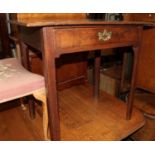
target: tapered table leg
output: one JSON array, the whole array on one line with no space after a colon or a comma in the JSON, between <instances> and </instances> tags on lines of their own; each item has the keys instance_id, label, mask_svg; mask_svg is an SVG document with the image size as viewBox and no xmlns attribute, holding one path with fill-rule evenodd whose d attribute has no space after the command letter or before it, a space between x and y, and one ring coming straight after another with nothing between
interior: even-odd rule
<instances>
[{"instance_id":1,"label":"tapered table leg","mask_svg":"<svg viewBox=\"0 0 155 155\"><path fill-rule=\"evenodd\" d=\"M131 117L132 113L133 102L135 89L136 87L136 80L137 66L138 57L139 47L133 47L134 57L133 68L132 75L131 86L130 90L129 97L127 105L127 109L126 118L128 121Z\"/></svg>"},{"instance_id":2,"label":"tapered table leg","mask_svg":"<svg viewBox=\"0 0 155 155\"><path fill-rule=\"evenodd\" d=\"M99 90L100 76L100 70L101 56L101 51L95 51L95 55L94 68L94 98L97 99L98 99L99 95Z\"/></svg>"}]
</instances>

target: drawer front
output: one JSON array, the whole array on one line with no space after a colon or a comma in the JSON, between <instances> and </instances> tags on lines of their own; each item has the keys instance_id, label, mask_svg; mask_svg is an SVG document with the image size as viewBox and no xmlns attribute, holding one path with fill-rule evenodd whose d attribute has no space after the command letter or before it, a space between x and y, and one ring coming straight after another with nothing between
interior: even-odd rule
<instances>
[{"instance_id":1,"label":"drawer front","mask_svg":"<svg viewBox=\"0 0 155 155\"><path fill-rule=\"evenodd\" d=\"M74 48L81 47L92 46L96 46L119 43L135 42L137 39L138 33L138 29L135 27L130 26L124 27L120 26L116 27L111 27L105 26L101 28L73 28L59 29L55 29L54 33L55 35L55 48L58 49Z\"/></svg>"}]
</instances>

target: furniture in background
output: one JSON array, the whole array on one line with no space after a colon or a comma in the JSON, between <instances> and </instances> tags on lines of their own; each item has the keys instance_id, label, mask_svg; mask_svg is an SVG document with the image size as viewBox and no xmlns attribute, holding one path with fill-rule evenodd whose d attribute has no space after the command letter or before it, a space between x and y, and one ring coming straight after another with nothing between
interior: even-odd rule
<instances>
[{"instance_id":1,"label":"furniture in background","mask_svg":"<svg viewBox=\"0 0 155 155\"><path fill-rule=\"evenodd\" d=\"M67 56L63 55L59 58L56 61L57 71L56 69L57 79L57 86L59 90L65 89L78 84L82 84L86 82L87 80L87 53L82 53L80 54L71 54ZM84 19L86 18L86 14L82 13L77 13L79 14L73 13L25 13L27 14L22 13L18 14L19 13L11 13L10 15L10 19L13 20L22 21L26 19L41 20L53 20L64 19L68 20L72 19L76 20L80 19ZM33 72L38 74L43 75L42 62L42 57L41 52L31 48L29 58L29 69ZM16 54L19 59L21 59L21 53L20 51L18 38L19 32L17 25L15 25L11 24L11 32L10 39L14 41L16 50Z\"/></svg>"},{"instance_id":2,"label":"furniture in background","mask_svg":"<svg viewBox=\"0 0 155 155\"><path fill-rule=\"evenodd\" d=\"M8 101L9 101L27 96L33 94L34 97L39 100L42 101L43 113L43 127L45 140L49 139L48 138L48 118L46 101L45 92L44 78L41 76L30 72L25 69L16 58L8 58L0 60L0 87L1 85L0 94L0 104L4 104ZM34 106L35 106L33 101L31 101L30 103L29 101L30 107L30 115L33 116L34 116L35 112Z\"/></svg>"},{"instance_id":3,"label":"furniture in background","mask_svg":"<svg viewBox=\"0 0 155 155\"><path fill-rule=\"evenodd\" d=\"M143 34L141 46L141 53L139 57L138 69L137 80L137 86L140 88L150 91L155 92L154 82L155 83L154 77L154 73L151 69L155 67L154 55L155 43L154 39L155 35L155 28L147 29L147 28L143 30ZM132 14L125 14L124 16L126 21L136 21L151 22L155 22L155 14L153 13L134 13Z\"/></svg>"},{"instance_id":4,"label":"furniture in background","mask_svg":"<svg viewBox=\"0 0 155 155\"><path fill-rule=\"evenodd\" d=\"M7 21L6 16L6 14L4 13L0 13L0 58L4 58L10 55L11 54L10 49L9 42L9 38L7 24L6 19Z\"/></svg>"},{"instance_id":5,"label":"furniture in background","mask_svg":"<svg viewBox=\"0 0 155 155\"><path fill-rule=\"evenodd\" d=\"M132 72L130 72L129 61L128 62L129 52L125 49L128 49L123 47L124 48L108 49L107 49L101 52L101 59L100 78L100 89L110 94L119 98L121 98L121 96L127 92L129 92L130 86L130 82L131 74L128 74ZM93 84L93 79L92 74L93 70L94 56L90 55L87 56L89 56L88 59L88 79L89 83Z\"/></svg>"}]
</instances>

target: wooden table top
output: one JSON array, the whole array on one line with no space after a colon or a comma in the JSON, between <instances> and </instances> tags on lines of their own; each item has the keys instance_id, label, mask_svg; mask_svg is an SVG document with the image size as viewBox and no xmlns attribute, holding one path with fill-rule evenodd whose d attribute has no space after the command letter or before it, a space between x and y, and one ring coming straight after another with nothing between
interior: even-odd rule
<instances>
[{"instance_id":1,"label":"wooden table top","mask_svg":"<svg viewBox=\"0 0 155 155\"><path fill-rule=\"evenodd\" d=\"M155 26L155 24L150 22L141 22L135 21L133 22L129 21L131 22L123 21L110 21L94 20L85 19L79 20L50 20L52 19L48 20L47 19L43 20L45 19L40 20L36 19L26 19L22 21L14 21L16 20L12 21L10 20L9 22L13 24L16 24L21 26L30 27L35 27L52 26L70 26L85 25L83 26L90 25L138 25L151 26Z\"/></svg>"}]
</instances>

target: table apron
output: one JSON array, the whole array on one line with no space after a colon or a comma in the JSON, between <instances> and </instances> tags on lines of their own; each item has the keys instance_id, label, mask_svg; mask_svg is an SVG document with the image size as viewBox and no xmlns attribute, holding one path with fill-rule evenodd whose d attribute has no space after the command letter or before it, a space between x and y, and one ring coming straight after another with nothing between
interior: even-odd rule
<instances>
[{"instance_id":1,"label":"table apron","mask_svg":"<svg viewBox=\"0 0 155 155\"><path fill-rule=\"evenodd\" d=\"M66 53L71 53L83 51L103 49L127 46L133 46L137 44L139 39L139 27L137 26L130 26L130 25L125 27L120 25L116 26L112 26L92 27L64 27L60 28L54 27L43 27L48 30L48 32L54 41L51 51L52 52L54 52L55 57L59 57L61 54ZM22 41L34 48L39 50L42 51L43 38L42 37L42 28L23 28L21 35Z\"/></svg>"},{"instance_id":2,"label":"table apron","mask_svg":"<svg viewBox=\"0 0 155 155\"><path fill-rule=\"evenodd\" d=\"M81 51L88 50L102 49L118 47L124 46L128 46L132 45L137 44L138 37L139 32L138 34L139 29L137 27L129 26L125 27L121 26L102 26L104 27L94 28L89 27L83 28L62 28L54 29L54 31L52 32L54 36L54 45L55 51L62 53Z\"/></svg>"}]
</instances>

